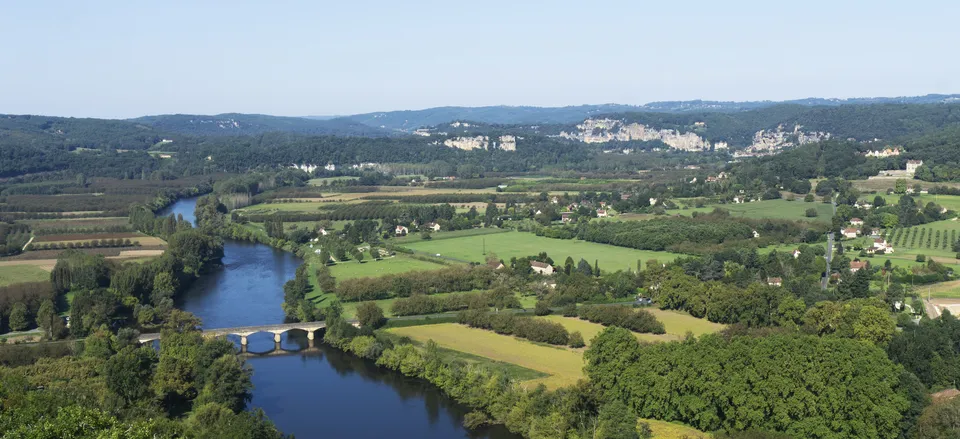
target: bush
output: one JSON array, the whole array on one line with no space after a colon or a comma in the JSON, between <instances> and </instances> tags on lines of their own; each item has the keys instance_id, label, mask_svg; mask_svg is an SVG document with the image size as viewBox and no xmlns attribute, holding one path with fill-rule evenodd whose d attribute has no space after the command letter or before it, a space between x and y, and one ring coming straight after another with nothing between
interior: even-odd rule
<instances>
[{"instance_id":1,"label":"bush","mask_svg":"<svg viewBox=\"0 0 960 439\"><path fill-rule=\"evenodd\" d=\"M561 312L564 317L577 317L578 313L577 308L575 303L572 303L565 306L561 310Z\"/></svg>"},{"instance_id":2,"label":"bush","mask_svg":"<svg viewBox=\"0 0 960 439\"><path fill-rule=\"evenodd\" d=\"M665 330L664 325L651 313L645 310L636 310L628 306L617 305L615 306L593 305L585 305L579 309L579 318L595 323L598 323L605 326L619 326L636 332L645 333L664 334Z\"/></svg>"},{"instance_id":3,"label":"bush","mask_svg":"<svg viewBox=\"0 0 960 439\"><path fill-rule=\"evenodd\" d=\"M581 348L585 346L585 343L581 333L579 331L575 331L570 333L569 340L569 346L572 348Z\"/></svg>"},{"instance_id":4,"label":"bush","mask_svg":"<svg viewBox=\"0 0 960 439\"><path fill-rule=\"evenodd\" d=\"M534 313L538 316L545 316L551 314L552 311L546 301L541 300L536 303Z\"/></svg>"},{"instance_id":5,"label":"bush","mask_svg":"<svg viewBox=\"0 0 960 439\"><path fill-rule=\"evenodd\" d=\"M818 211L814 208L807 208L805 212L805 216L810 218L817 217L818 215Z\"/></svg>"},{"instance_id":6,"label":"bush","mask_svg":"<svg viewBox=\"0 0 960 439\"><path fill-rule=\"evenodd\" d=\"M920 263L926 262L926 256L922 254L918 254L916 257L916 262L922 262Z\"/></svg>"},{"instance_id":7,"label":"bush","mask_svg":"<svg viewBox=\"0 0 960 439\"><path fill-rule=\"evenodd\" d=\"M814 202L815 200L815 198L813 194L807 194L804 198L804 202Z\"/></svg>"},{"instance_id":8,"label":"bush","mask_svg":"<svg viewBox=\"0 0 960 439\"><path fill-rule=\"evenodd\" d=\"M458 317L458 322L476 328L493 330L499 334L512 335L534 341L557 345L567 345L569 341L569 335L564 327L559 323L528 317L520 317L511 313L492 314L485 310L468 310L460 313Z\"/></svg>"}]
</instances>

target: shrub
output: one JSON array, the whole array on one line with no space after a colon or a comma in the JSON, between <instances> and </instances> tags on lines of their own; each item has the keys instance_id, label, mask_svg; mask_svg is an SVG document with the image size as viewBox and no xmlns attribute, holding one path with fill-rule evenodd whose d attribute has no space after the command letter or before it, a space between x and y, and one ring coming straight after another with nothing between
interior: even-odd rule
<instances>
[{"instance_id":1,"label":"shrub","mask_svg":"<svg viewBox=\"0 0 960 439\"><path fill-rule=\"evenodd\" d=\"M557 345L567 345L569 341L569 335L564 327L559 323L528 317L520 317L511 313L491 314L484 310L468 310L460 313L458 317L458 322L476 328L492 330L500 334L513 335L533 341Z\"/></svg>"},{"instance_id":2,"label":"shrub","mask_svg":"<svg viewBox=\"0 0 960 439\"><path fill-rule=\"evenodd\" d=\"M628 306L617 305L615 306L593 305L585 305L579 309L579 318L595 323L598 323L605 326L619 326L636 332L645 333L663 334L665 331L664 325L651 313L645 310L636 310Z\"/></svg>"},{"instance_id":3,"label":"shrub","mask_svg":"<svg viewBox=\"0 0 960 439\"><path fill-rule=\"evenodd\" d=\"M572 303L565 306L561 310L561 312L564 317L577 317L578 313L577 308L575 303Z\"/></svg>"},{"instance_id":4,"label":"shrub","mask_svg":"<svg viewBox=\"0 0 960 439\"><path fill-rule=\"evenodd\" d=\"M569 340L569 346L572 348L581 348L585 346L585 343L581 333L579 331L575 331L570 333Z\"/></svg>"},{"instance_id":5,"label":"shrub","mask_svg":"<svg viewBox=\"0 0 960 439\"><path fill-rule=\"evenodd\" d=\"M813 194L807 194L804 198L804 202L814 202L815 200L815 198Z\"/></svg>"},{"instance_id":6,"label":"shrub","mask_svg":"<svg viewBox=\"0 0 960 439\"><path fill-rule=\"evenodd\" d=\"M818 213L816 209L814 208L807 208L805 212L805 216L810 218L817 217Z\"/></svg>"},{"instance_id":7,"label":"shrub","mask_svg":"<svg viewBox=\"0 0 960 439\"><path fill-rule=\"evenodd\" d=\"M916 262L922 262L920 263L926 262L926 256L922 254L918 254L916 257Z\"/></svg>"},{"instance_id":8,"label":"shrub","mask_svg":"<svg viewBox=\"0 0 960 439\"><path fill-rule=\"evenodd\" d=\"M541 300L536 303L534 313L538 316L543 316L551 314L552 311L549 306L545 301Z\"/></svg>"}]
</instances>

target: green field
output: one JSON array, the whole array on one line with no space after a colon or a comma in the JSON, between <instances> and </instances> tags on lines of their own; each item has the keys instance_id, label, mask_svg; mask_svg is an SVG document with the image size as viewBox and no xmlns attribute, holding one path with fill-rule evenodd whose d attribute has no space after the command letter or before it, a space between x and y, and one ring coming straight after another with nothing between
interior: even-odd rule
<instances>
[{"instance_id":1,"label":"green field","mask_svg":"<svg viewBox=\"0 0 960 439\"><path fill-rule=\"evenodd\" d=\"M347 261L331 266L331 273L338 281L360 277L372 277L423 270L435 270L444 268L444 265L412 258L398 253L397 256L385 258L377 261L367 259L362 263L358 263L354 261Z\"/></svg>"},{"instance_id":2,"label":"green field","mask_svg":"<svg viewBox=\"0 0 960 439\"><path fill-rule=\"evenodd\" d=\"M910 195L918 205L923 206L930 202L934 203L951 210L960 211L960 196L946 195L914 194ZM860 199L869 203L873 203L875 196L879 195L885 199L888 205L894 205L898 204L901 195L893 194L888 195L883 193L881 194L866 194L860 197Z\"/></svg>"},{"instance_id":3,"label":"green field","mask_svg":"<svg viewBox=\"0 0 960 439\"><path fill-rule=\"evenodd\" d=\"M486 257L493 254L507 262L511 257L521 257L533 255L546 251L556 264L562 264L568 255L576 261L582 258L592 263L597 259L601 270L613 271L627 269L635 270L639 260L657 259L661 261L671 261L680 255L674 253L638 250L577 240L564 240L539 237L531 233L521 232L510 232L489 235L471 236L449 239L413 242L404 246L413 250L476 262L484 262ZM484 246L488 255L482 254Z\"/></svg>"},{"instance_id":4,"label":"green field","mask_svg":"<svg viewBox=\"0 0 960 439\"><path fill-rule=\"evenodd\" d=\"M258 204L238 209L238 211L248 214L266 214L278 212L317 212L321 206L328 206L332 203L326 203L315 201L307 202L275 203L270 203Z\"/></svg>"},{"instance_id":5,"label":"green field","mask_svg":"<svg viewBox=\"0 0 960 439\"><path fill-rule=\"evenodd\" d=\"M551 315L543 318L562 324L569 332L579 331L587 345L590 346L592 341L605 327L597 323L594 323L574 317L566 317L559 315ZM644 334L633 332L634 336L640 341L645 342L659 342L680 340L681 337L671 334L663 334L659 335L653 334Z\"/></svg>"},{"instance_id":6,"label":"green field","mask_svg":"<svg viewBox=\"0 0 960 439\"><path fill-rule=\"evenodd\" d=\"M399 253L397 256L385 258L378 261L367 260L364 264L353 261L348 261L330 266L331 274L339 281L347 279L362 277L372 277L416 271L442 269L444 265L416 259ZM318 262L315 256L307 259L311 266L310 273L310 280L313 290L305 297L317 305L323 307L328 305L330 300L334 299L336 295L323 293L318 286L315 273ZM345 314L349 317L354 317L357 303L343 303ZM375 301L389 315L389 307L395 299Z\"/></svg>"},{"instance_id":7,"label":"green field","mask_svg":"<svg viewBox=\"0 0 960 439\"><path fill-rule=\"evenodd\" d=\"M457 238L472 236L488 235L509 232L505 229L491 228L474 228L454 231L443 231L431 233L431 240L434 241L446 239ZM393 238L391 242L397 244L401 244L405 245L409 243L413 243L423 241L421 235L417 233L411 233L405 236Z\"/></svg>"},{"instance_id":8,"label":"green field","mask_svg":"<svg viewBox=\"0 0 960 439\"><path fill-rule=\"evenodd\" d=\"M18 283L35 282L49 281L51 274L47 271L32 265L27 265L10 265L0 266L0 287Z\"/></svg>"},{"instance_id":9,"label":"green field","mask_svg":"<svg viewBox=\"0 0 960 439\"><path fill-rule=\"evenodd\" d=\"M549 377L523 382L531 384L530 388L543 382L548 388L556 388L571 385L584 376L582 354L570 349L537 344L510 336L500 335L494 332L453 323L440 324L389 329L390 333L409 337L422 343L432 339L441 347L487 358L497 361L516 365L548 374Z\"/></svg>"},{"instance_id":10,"label":"green field","mask_svg":"<svg viewBox=\"0 0 960 439\"><path fill-rule=\"evenodd\" d=\"M717 208L721 208L730 211L731 216L758 219L774 219L807 220L829 222L833 215L832 205L819 202L804 202L801 196L794 201L789 201L782 199L743 203L713 204L703 207L667 211L672 214L677 213L688 217L694 212L710 212ZM808 208L813 208L817 210L818 216L814 218L806 217L805 213Z\"/></svg>"},{"instance_id":11,"label":"green field","mask_svg":"<svg viewBox=\"0 0 960 439\"><path fill-rule=\"evenodd\" d=\"M956 253L952 249L953 243L960 239L960 221L946 220L916 226L908 228L900 228L888 230L886 239L894 248L894 254L883 256L892 258L896 257L914 259L917 254L936 257L939 262L957 264ZM862 241L865 245L869 240Z\"/></svg>"}]
</instances>

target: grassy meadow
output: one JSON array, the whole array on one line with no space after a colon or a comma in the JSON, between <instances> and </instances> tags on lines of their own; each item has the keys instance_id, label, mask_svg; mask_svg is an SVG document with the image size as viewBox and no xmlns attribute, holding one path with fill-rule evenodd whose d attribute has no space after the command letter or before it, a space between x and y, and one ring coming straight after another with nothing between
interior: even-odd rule
<instances>
[{"instance_id":1,"label":"grassy meadow","mask_svg":"<svg viewBox=\"0 0 960 439\"><path fill-rule=\"evenodd\" d=\"M510 336L502 335L486 330L473 328L452 323L389 329L390 333L411 338L420 342L425 342L432 339L441 347L487 358L497 361L513 364L547 374L548 377L526 381L531 389L541 383L552 389L571 385L584 376L582 371L583 361L581 353L571 349L538 344Z\"/></svg>"},{"instance_id":2,"label":"grassy meadow","mask_svg":"<svg viewBox=\"0 0 960 439\"><path fill-rule=\"evenodd\" d=\"M636 268L638 260L657 259L661 261L671 261L680 255L674 253L638 250L577 240L567 240L547 238L524 232L508 232L493 234L461 237L452 239L422 240L404 244L408 249L474 262L484 262L487 257L494 254L499 258L508 261L513 257L522 257L545 252L558 264L562 264L569 255L577 262L581 257L592 264L596 260L602 270L611 271ZM487 254L483 254L484 246Z\"/></svg>"},{"instance_id":3,"label":"grassy meadow","mask_svg":"<svg viewBox=\"0 0 960 439\"><path fill-rule=\"evenodd\" d=\"M833 215L832 206L821 202L804 202L801 196L794 201L789 201L782 199L734 204L712 204L699 208L682 209L678 211L672 210L667 212L672 214L677 213L688 217L694 212L701 212L708 213L717 208L721 208L730 211L731 216L756 219L812 220L817 221L829 222ZM818 217L812 218L806 216L806 209L815 208L818 213Z\"/></svg>"},{"instance_id":4,"label":"grassy meadow","mask_svg":"<svg viewBox=\"0 0 960 439\"><path fill-rule=\"evenodd\" d=\"M50 281L50 275L49 271L36 266L23 264L24 265L0 265L0 287L18 283L37 282Z\"/></svg>"}]
</instances>

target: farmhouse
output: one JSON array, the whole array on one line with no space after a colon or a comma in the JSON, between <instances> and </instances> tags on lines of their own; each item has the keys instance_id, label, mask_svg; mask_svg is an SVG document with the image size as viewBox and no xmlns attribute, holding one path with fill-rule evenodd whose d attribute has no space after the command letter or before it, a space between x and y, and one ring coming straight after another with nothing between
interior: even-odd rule
<instances>
[{"instance_id":1,"label":"farmhouse","mask_svg":"<svg viewBox=\"0 0 960 439\"><path fill-rule=\"evenodd\" d=\"M923 161L921 160L908 160L906 166L906 170L908 174L914 175L919 167L923 165Z\"/></svg>"},{"instance_id":2,"label":"farmhouse","mask_svg":"<svg viewBox=\"0 0 960 439\"><path fill-rule=\"evenodd\" d=\"M599 209L596 211L598 219L599 218L604 218L608 216L608 214L606 210L602 209Z\"/></svg>"},{"instance_id":3,"label":"farmhouse","mask_svg":"<svg viewBox=\"0 0 960 439\"><path fill-rule=\"evenodd\" d=\"M882 251L885 253L893 253L894 251L893 247L884 239L880 239L875 239L873 245L873 249L876 253L876 251Z\"/></svg>"},{"instance_id":4,"label":"farmhouse","mask_svg":"<svg viewBox=\"0 0 960 439\"><path fill-rule=\"evenodd\" d=\"M571 214L571 212L561 212L561 221L565 223L572 221Z\"/></svg>"},{"instance_id":5,"label":"farmhouse","mask_svg":"<svg viewBox=\"0 0 960 439\"><path fill-rule=\"evenodd\" d=\"M860 230L856 228L845 228L843 231L843 236L846 238L855 238L860 235Z\"/></svg>"},{"instance_id":6,"label":"farmhouse","mask_svg":"<svg viewBox=\"0 0 960 439\"><path fill-rule=\"evenodd\" d=\"M401 225L397 225L395 229L395 233L397 236L401 236L406 235L409 233L409 229L406 227Z\"/></svg>"},{"instance_id":7,"label":"farmhouse","mask_svg":"<svg viewBox=\"0 0 960 439\"><path fill-rule=\"evenodd\" d=\"M317 230L317 233L322 236L326 236L330 233L322 227Z\"/></svg>"},{"instance_id":8,"label":"farmhouse","mask_svg":"<svg viewBox=\"0 0 960 439\"><path fill-rule=\"evenodd\" d=\"M491 259L487 261L487 265L496 270L498 270L503 268L506 266L500 260L492 259Z\"/></svg>"},{"instance_id":9,"label":"farmhouse","mask_svg":"<svg viewBox=\"0 0 960 439\"><path fill-rule=\"evenodd\" d=\"M869 262L867 261L862 261L854 260L856 261L851 261L849 264L849 269L851 273L855 273L861 269L870 267L869 266Z\"/></svg>"},{"instance_id":10,"label":"farmhouse","mask_svg":"<svg viewBox=\"0 0 960 439\"><path fill-rule=\"evenodd\" d=\"M551 275L555 272L551 265L541 262L537 261L530 261L531 268L537 273L543 275Z\"/></svg>"},{"instance_id":11,"label":"farmhouse","mask_svg":"<svg viewBox=\"0 0 960 439\"><path fill-rule=\"evenodd\" d=\"M778 286L776 287L782 286L782 278L778 277L768 277L767 280L767 284L770 286Z\"/></svg>"},{"instance_id":12,"label":"farmhouse","mask_svg":"<svg viewBox=\"0 0 960 439\"><path fill-rule=\"evenodd\" d=\"M431 222L424 225L425 229L431 230L435 232L439 232L441 228L440 225L434 222Z\"/></svg>"},{"instance_id":13,"label":"farmhouse","mask_svg":"<svg viewBox=\"0 0 960 439\"><path fill-rule=\"evenodd\" d=\"M854 226L861 226L865 223L864 222L862 219L858 218L851 218L850 220L850 224Z\"/></svg>"}]
</instances>

